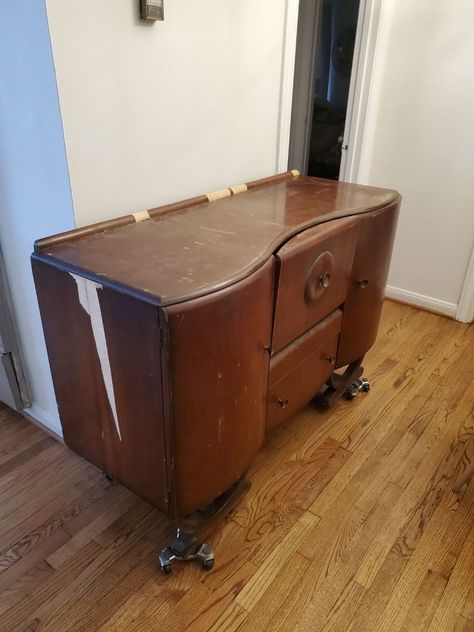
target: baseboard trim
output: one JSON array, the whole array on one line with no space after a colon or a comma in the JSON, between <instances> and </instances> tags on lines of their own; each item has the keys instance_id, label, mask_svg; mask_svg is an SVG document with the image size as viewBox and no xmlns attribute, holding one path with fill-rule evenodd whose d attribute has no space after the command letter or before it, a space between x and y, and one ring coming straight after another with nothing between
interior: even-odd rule
<instances>
[{"instance_id":1,"label":"baseboard trim","mask_svg":"<svg viewBox=\"0 0 474 632\"><path fill-rule=\"evenodd\" d=\"M457 309L458 308L457 304L452 303L424 295L392 286L388 285L385 294L387 298L419 307L427 310L454 318L456 317Z\"/></svg>"},{"instance_id":2,"label":"baseboard trim","mask_svg":"<svg viewBox=\"0 0 474 632\"><path fill-rule=\"evenodd\" d=\"M43 430L58 440L63 441L63 435L59 417L56 417L35 403L33 403L29 408L25 408L22 412L28 419L37 425Z\"/></svg>"}]
</instances>

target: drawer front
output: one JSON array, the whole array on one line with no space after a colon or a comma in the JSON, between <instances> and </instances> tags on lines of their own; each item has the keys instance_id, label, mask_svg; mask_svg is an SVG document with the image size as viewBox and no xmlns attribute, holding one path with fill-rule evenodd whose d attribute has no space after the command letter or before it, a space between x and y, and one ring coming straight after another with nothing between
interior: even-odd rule
<instances>
[{"instance_id":1,"label":"drawer front","mask_svg":"<svg viewBox=\"0 0 474 632\"><path fill-rule=\"evenodd\" d=\"M271 387L285 376L296 366L341 331L342 323L342 311L338 308L326 318L272 357L270 361L269 388Z\"/></svg>"},{"instance_id":2,"label":"drawer front","mask_svg":"<svg viewBox=\"0 0 474 632\"><path fill-rule=\"evenodd\" d=\"M272 346L272 352L277 351L305 332L344 302L348 289L355 249L359 222L357 217L332 221L305 231L294 237L277 252L280 267L279 274Z\"/></svg>"},{"instance_id":3,"label":"drawer front","mask_svg":"<svg viewBox=\"0 0 474 632\"><path fill-rule=\"evenodd\" d=\"M285 420L308 403L318 392L333 371L337 350L338 334L328 340L307 356L280 379L270 386L268 393L266 427L267 431Z\"/></svg>"}]
</instances>

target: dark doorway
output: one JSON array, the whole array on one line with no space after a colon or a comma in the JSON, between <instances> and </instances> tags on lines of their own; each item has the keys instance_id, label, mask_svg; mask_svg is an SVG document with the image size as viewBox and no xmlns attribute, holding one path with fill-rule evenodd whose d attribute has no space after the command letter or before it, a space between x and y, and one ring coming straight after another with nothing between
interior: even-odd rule
<instances>
[{"instance_id":1,"label":"dark doorway","mask_svg":"<svg viewBox=\"0 0 474 632\"><path fill-rule=\"evenodd\" d=\"M298 29L290 147L290 165L295 166L308 175L338 180L344 141L344 134L356 36L360 0L301 0Z\"/></svg>"}]
</instances>

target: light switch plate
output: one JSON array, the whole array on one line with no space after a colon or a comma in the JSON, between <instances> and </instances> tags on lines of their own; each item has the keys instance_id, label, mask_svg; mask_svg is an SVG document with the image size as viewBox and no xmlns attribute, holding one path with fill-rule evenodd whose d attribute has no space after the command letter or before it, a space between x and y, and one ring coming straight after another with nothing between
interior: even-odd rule
<instances>
[{"instance_id":1,"label":"light switch plate","mask_svg":"<svg viewBox=\"0 0 474 632\"><path fill-rule=\"evenodd\" d=\"M141 19L148 21L160 21L164 20L164 0L140 0L140 15Z\"/></svg>"}]
</instances>

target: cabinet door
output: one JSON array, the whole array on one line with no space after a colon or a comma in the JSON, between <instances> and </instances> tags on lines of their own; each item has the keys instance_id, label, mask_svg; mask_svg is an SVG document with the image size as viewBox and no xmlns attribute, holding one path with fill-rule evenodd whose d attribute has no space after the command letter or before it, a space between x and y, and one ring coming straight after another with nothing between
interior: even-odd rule
<instances>
[{"instance_id":1,"label":"cabinet door","mask_svg":"<svg viewBox=\"0 0 474 632\"><path fill-rule=\"evenodd\" d=\"M165 347L169 353L168 380L170 411L168 423L169 450L173 457L173 491L177 516L184 516L207 504L226 490L246 472L264 440L275 265L275 260L273 256L265 265L249 277L229 287L206 296L170 306L164 310L168 326L168 341Z\"/></svg>"},{"instance_id":2,"label":"cabinet door","mask_svg":"<svg viewBox=\"0 0 474 632\"><path fill-rule=\"evenodd\" d=\"M395 232L399 209L399 202L384 209L370 213L361 217L356 250L347 299L344 305L343 320L337 359L337 367L343 366L362 357L374 343L379 325Z\"/></svg>"},{"instance_id":3,"label":"cabinet door","mask_svg":"<svg viewBox=\"0 0 474 632\"><path fill-rule=\"evenodd\" d=\"M33 270L55 390L65 442L73 450L163 511L168 513L168 484L166 473L160 355L161 343L157 307L37 260L32 260Z\"/></svg>"}]
</instances>

